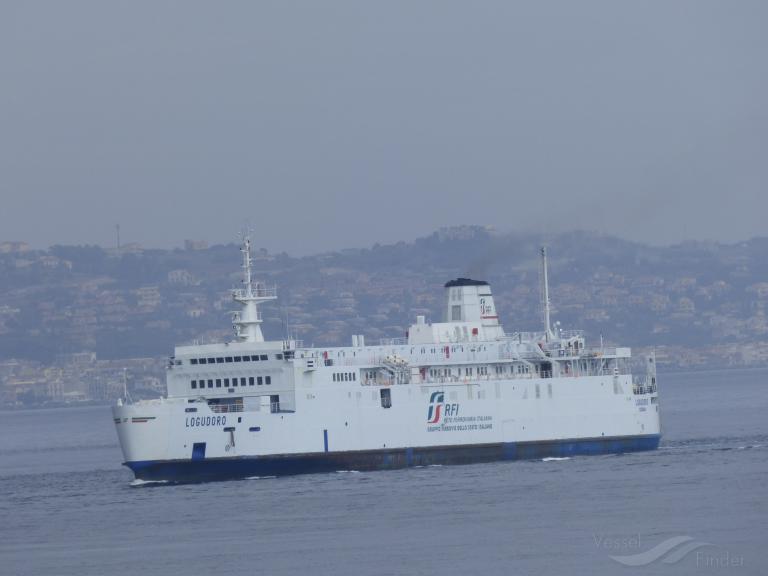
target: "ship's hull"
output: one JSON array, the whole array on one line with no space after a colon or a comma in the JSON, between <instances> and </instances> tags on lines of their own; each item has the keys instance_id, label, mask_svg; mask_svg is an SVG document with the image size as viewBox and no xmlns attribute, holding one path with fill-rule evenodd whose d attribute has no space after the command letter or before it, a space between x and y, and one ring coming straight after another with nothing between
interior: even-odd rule
<instances>
[{"instance_id":1,"label":"ship's hull","mask_svg":"<svg viewBox=\"0 0 768 576\"><path fill-rule=\"evenodd\" d=\"M353 451L259 456L219 457L195 460L138 461L125 463L139 480L150 481L191 482L258 477L280 476L353 470L360 471L395 469L418 466L466 464L498 461L609 454L654 450L659 446L660 434L502 443Z\"/></svg>"}]
</instances>

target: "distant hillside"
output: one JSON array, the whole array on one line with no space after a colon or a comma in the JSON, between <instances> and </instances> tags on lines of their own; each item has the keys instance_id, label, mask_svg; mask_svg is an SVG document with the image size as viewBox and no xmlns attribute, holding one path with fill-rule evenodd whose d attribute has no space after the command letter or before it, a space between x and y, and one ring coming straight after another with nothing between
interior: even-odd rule
<instances>
[{"instance_id":1,"label":"distant hillside","mask_svg":"<svg viewBox=\"0 0 768 576\"><path fill-rule=\"evenodd\" d=\"M239 284L240 254L236 245L218 246L200 250L141 250L135 247L123 254L92 246L55 246L43 252L14 247L0 254L0 357L49 361L58 354L90 350L107 359L171 354L174 344L200 339L228 338L231 333L228 312L234 309L227 290ZM546 239L528 235L497 235L479 226L444 229L417 241L298 258L259 251L255 264L258 278L278 285L279 302L264 307L265 334L273 338L283 337L287 328L309 343L320 345L347 343L351 334L365 334L370 343L382 337L401 336L416 314L425 314L432 320L440 319L443 282L462 275L490 281L506 331L539 329L540 323L538 287L538 246ZM639 346L657 345L697 349L724 344L765 344L768 338L765 309L768 298L768 237L737 244L689 243L660 248L588 233L571 233L546 238L550 256L551 295L556 318L564 328L584 328L589 336Z\"/></svg>"}]
</instances>

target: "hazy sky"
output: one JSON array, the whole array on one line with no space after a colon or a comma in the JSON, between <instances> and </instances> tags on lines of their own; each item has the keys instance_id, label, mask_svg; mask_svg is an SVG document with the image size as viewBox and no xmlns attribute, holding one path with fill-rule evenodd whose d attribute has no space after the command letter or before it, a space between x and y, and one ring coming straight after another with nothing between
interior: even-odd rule
<instances>
[{"instance_id":1,"label":"hazy sky","mask_svg":"<svg viewBox=\"0 0 768 576\"><path fill-rule=\"evenodd\" d=\"M551 2L348 1L106 2L1 0L0 5L0 239L25 239L40 247L53 243L114 243L114 224L121 223L123 240L151 246L177 246L186 238L229 243L249 220L258 245L294 253L412 239L449 224L492 224L502 231L588 229L661 244L691 238L733 240L768 234L768 7L767 1Z\"/></svg>"}]
</instances>

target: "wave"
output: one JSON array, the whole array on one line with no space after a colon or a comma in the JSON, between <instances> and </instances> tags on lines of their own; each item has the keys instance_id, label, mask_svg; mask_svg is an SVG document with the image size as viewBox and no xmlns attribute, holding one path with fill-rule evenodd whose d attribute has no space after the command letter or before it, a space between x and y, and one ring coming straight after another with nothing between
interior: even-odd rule
<instances>
[{"instance_id":1,"label":"wave","mask_svg":"<svg viewBox=\"0 0 768 576\"><path fill-rule=\"evenodd\" d=\"M167 480L155 480L157 481L147 480L136 479L132 481L128 484L132 487L138 487L156 485L160 485L167 484L170 482Z\"/></svg>"},{"instance_id":2,"label":"wave","mask_svg":"<svg viewBox=\"0 0 768 576\"><path fill-rule=\"evenodd\" d=\"M753 435L751 436L731 436L698 438L664 441L658 449L663 452L674 452L684 450L694 450L699 452L756 449L765 446L768 442L768 438L764 435Z\"/></svg>"},{"instance_id":3,"label":"wave","mask_svg":"<svg viewBox=\"0 0 768 576\"><path fill-rule=\"evenodd\" d=\"M569 460L572 458L570 457L546 457L542 459L542 462L557 461L562 461Z\"/></svg>"}]
</instances>

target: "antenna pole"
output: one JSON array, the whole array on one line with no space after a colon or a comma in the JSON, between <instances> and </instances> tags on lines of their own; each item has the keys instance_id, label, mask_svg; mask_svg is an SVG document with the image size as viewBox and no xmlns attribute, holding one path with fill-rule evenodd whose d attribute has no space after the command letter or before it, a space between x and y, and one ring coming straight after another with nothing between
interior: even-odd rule
<instances>
[{"instance_id":1,"label":"antenna pole","mask_svg":"<svg viewBox=\"0 0 768 576\"><path fill-rule=\"evenodd\" d=\"M247 233L244 237L241 250L243 254L243 288L233 291L233 299L241 305L242 309L234 314L233 322L236 336L240 341L253 342L263 342L264 340L260 326L262 319L258 306L263 302L276 299L276 288L268 287L258 283L254 286L252 275L251 242Z\"/></svg>"},{"instance_id":2,"label":"antenna pole","mask_svg":"<svg viewBox=\"0 0 768 576\"><path fill-rule=\"evenodd\" d=\"M542 284L542 300L544 316L544 324L546 341L550 341L552 337L550 318L550 306L548 282L548 271L546 247L542 245L541 250Z\"/></svg>"},{"instance_id":3,"label":"antenna pole","mask_svg":"<svg viewBox=\"0 0 768 576\"><path fill-rule=\"evenodd\" d=\"M250 253L251 248L250 243L250 238L246 236L244 240L244 245L241 250L243 254L244 264L243 263L244 275L244 288L247 295L251 296L253 295L252 286L252 263Z\"/></svg>"},{"instance_id":4,"label":"antenna pole","mask_svg":"<svg viewBox=\"0 0 768 576\"><path fill-rule=\"evenodd\" d=\"M123 367L123 394L124 400L127 404L132 402L132 400L129 395L127 387L127 369Z\"/></svg>"}]
</instances>

